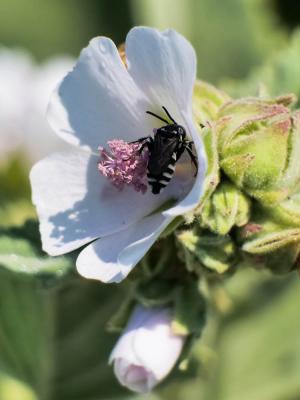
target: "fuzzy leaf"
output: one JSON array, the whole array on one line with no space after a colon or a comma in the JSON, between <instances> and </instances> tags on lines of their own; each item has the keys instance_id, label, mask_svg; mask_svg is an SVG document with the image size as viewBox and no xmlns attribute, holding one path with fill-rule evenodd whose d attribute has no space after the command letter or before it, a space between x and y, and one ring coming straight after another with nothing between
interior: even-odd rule
<instances>
[{"instance_id":1,"label":"fuzzy leaf","mask_svg":"<svg viewBox=\"0 0 300 400\"><path fill-rule=\"evenodd\" d=\"M23 227L7 228L0 229L0 266L16 273L32 275L37 275L40 280L44 280L46 282L49 278L49 282L70 272L74 267L74 263L75 259L71 256L65 257L50 257L41 251L40 239L39 236L37 223L33 221L28 221Z\"/></svg>"},{"instance_id":2,"label":"fuzzy leaf","mask_svg":"<svg viewBox=\"0 0 300 400\"><path fill-rule=\"evenodd\" d=\"M38 399L55 400L69 400L106 399L123 392L113 376L112 369L107 365L109 354L117 338L105 331L106 323L121 303L122 286L108 286L81 278L74 271L74 261L72 257L48 257L39 250L37 224L31 223L24 228L10 229L0 235L0 289L1 293L0 314L0 369L26 383L33 389Z\"/></svg>"},{"instance_id":3,"label":"fuzzy leaf","mask_svg":"<svg viewBox=\"0 0 300 400\"><path fill-rule=\"evenodd\" d=\"M39 399L62 400L106 399L120 393L121 389L114 379L111 369L108 365L108 358L117 337L105 332L105 324L121 302L118 289L85 280L78 277L61 282L56 287L46 288L41 288L33 276L22 276L2 269L0 276L1 303L0 312L0 349L1 353L0 368L31 386Z\"/></svg>"}]
</instances>

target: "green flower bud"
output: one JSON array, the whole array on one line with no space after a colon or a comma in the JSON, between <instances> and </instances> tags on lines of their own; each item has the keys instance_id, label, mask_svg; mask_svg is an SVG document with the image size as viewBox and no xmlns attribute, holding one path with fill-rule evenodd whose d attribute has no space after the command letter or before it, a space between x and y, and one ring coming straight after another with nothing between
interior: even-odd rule
<instances>
[{"instance_id":1,"label":"green flower bud","mask_svg":"<svg viewBox=\"0 0 300 400\"><path fill-rule=\"evenodd\" d=\"M202 227L207 229L219 235L225 235L230 231L233 226L242 226L247 223L250 215L250 200L238 189L232 183L225 181L220 184L210 198L206 202L203 207L202 212L199 216L199 221Z\"/></svg>"},{"instance_id":2,"label":"green flower bud","mask_svg":"<svg viewBox=\"0 0 300 400\"><path fill-rule=\"evenodd\" d=\"M297 190L300 180L300 115L299 111L292 115L289 109L283 104L288 104L290 98L286 96L277 99L273 102L262 100L256 98L239 100L228 103L219 111L219 119L217 123L219 157L220 157L220 166L229 178L246 193L267 205L279 203Z\"/></svg>"},{"instance_id":3,"label":"green flower bud","mask_svg":"<svg viewBox=\"0 0 300 400\"><path fill-rule=\"evenodd\" d=\"M238 231L237 239L241 244L241 248L246 254L248 261L253 262L255 266L263 266L270 269L275 273L285 273L291 271L295 266L300 250L300 227L293 227L283 223L282 220L274 218L273 209L256 205L251 221Z\"/></svg>"},{"instance_id":4,"label":"green flower bud","mask_svg":"<svg viewBox=\"0 0 300 400\"><path fill-rule=\"evenodd\" d=\"M217 119L219 109L221 106L230 100L230 97L224 92L218 89L212 85L208 83L203 81L197 80L194 87L193 100L193 110L194 116L198 124L206 124L207 121L213 121Z\"/></svg>"},{"instance_id":5,"label":"green flower bud","mask_svg":"<svg viewBox=\"0 0 300 400\"><path fill-rule=\"evenodd\" d=\"M268 208L268 212L270 217L278 221L283 224L287 225L291 227L300 227L300 191L298 191L274 207Z\"/></svg>"},{"instance_id":6,"label":"green flower bud","mask_svg":"<svg viewBox=\"0 0 300 400\"><path fill-rule=\"evenodd\" d=\"M206 272L221 274L226 272L238 263L239 259L239 254L237 249L229 235L223 236L216 235L199 231L198 233L195 227L194 229L180 232L177 236L177 238L181 251L181 256L184 260L188 269L201 275L201 273Z\"/></svg>"}]
</instances>

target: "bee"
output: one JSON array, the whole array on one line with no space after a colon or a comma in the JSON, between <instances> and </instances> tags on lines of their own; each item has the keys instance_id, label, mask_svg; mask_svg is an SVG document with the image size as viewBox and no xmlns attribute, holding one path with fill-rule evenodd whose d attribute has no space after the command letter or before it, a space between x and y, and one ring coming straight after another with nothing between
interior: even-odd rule
<instances>
[{"instance_id":1,"label":"bee","mask_svg":"<svg viewBox=\"0 0 300 400\"><path fill-rule=\"evenodd\" d=\"M176 164L184 152L186 150L196 169L195 177L198 170L198 164L197 159L193 152L193 141L187 140L185 128L177 123L172 117L166 108L162 107L167 116L172 122L171 124L165 119L157 115L150 111L145 112L160 120L166 124L160 128L154 130L154 139L150 136L141 138L133 143L142 143L140 150L139 148L140 155L145 148L148 148L149 154L149 158L147 168L147 173L148 183L151 187L153 194L159 194L162 189L166 187L172 178L174 173Z\"/></svg>"}]
</instances>

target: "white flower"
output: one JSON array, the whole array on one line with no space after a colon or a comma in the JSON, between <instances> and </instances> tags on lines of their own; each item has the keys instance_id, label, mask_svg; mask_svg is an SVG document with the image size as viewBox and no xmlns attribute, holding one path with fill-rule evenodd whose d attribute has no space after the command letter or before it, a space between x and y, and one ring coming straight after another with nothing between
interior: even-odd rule
<instances>
[{"instance_id":1,"label":"white flower","mask_svg":"<svg viewBox=\"0 0 300 400\"><path fill-rule=\"evenodd\" d=\"M0 159L6 159L14 151L22 152L29 161L34 162L55 150L62 148L63 141L56 136L49 127L45 119L46 108L53 88L66 74L70 70L73 63L71 59L67 57L53 58L40 65L35 64L29 54L24 51L18 50L11 50L4 48L0 48Z\"/></svg>"},{"instance_id":2,"label":"white flower","mask_svg":"<svg viewBox=\"0 0 300 400\"><path fill-rule=\"evenodd\" d=\"M132 315L125 330L119 339L110 357L110 363L113 363L115 374L121 384L134 391L142 393L149 391L169 374L180 356L185 340L185 336L176 335L172 333L171 326L171 310L166 308L148 309L141 306L137 306Z\"/></svg>"},{"instance_id":3,"label":"white flower","mask_svg":"<svg viewBox=\"0 0 300 400\"><path fill-rule=\"evenodd\" d=\"M49 121L58 135L72 145L68 151L52 155L35 165L31 174L33 201L36 206L40 221L40 228L44 250L51 255L61 255L92 242L82 250L77 260L78 271L85 277L108 282L119 282L127 275L148 250L166 227L174 218L195 208L202 195L206 163L201 137L192 117L192 95L196 74L196 56L193 48L182 36L171 29L161 33L154 29L140 27L130 30L126 40L127 69L122 62L117 49L110 39L103 37L93 39L87 48L83 50L74 69L62 82L52 97L48 113ZM162 115L162 106L166 107L177 122L183 126L194 142L199 168L196 178L189 158L184 155L177 164L174 177L163 193L154 196L149 189L144 195L128 186L121 191L98 171L98 147L105 147L108 141L116 139L129 142L152 134L153 129L163 125L160 121L146 113L147 109ZM172 200L174 206L166 206Z\"/></svg>"}]
</instances>

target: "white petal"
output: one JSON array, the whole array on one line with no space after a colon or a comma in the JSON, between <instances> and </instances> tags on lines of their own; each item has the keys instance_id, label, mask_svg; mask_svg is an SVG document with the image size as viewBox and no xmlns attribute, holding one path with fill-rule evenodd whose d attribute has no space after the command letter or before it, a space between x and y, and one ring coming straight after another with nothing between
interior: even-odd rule
<instances>
[{"instance_id":1,"label":"white petal","mask_svg":"<svg viewBox=\"0 0 300 400\"><path fill-rule=\"evenodd\" d=\"M196 151L197 155L198 167L198 172L192 188L188 194L175 206L163 212L163 215L176 217L175 216L184 214L194 209L199 203L203 194L204 188L204 182L207 165L207 160L205 151L202 139L199 132L195 126L191 116L187 113L183 113L183 117L188 131L194 142L194 147Z\"/></svg>"},{"instance_id":2,"label":"white petal","mask_svg":"<svg viewBox=\"0 0 300 400\"><path fill-rule=\"evenodd\" d=\"M110 39L103 37L99 37L92 40L87 48L83 50L75 67L62 82L55 92L51 100L48 111L48 119L56 133L71 144L78 145L96 151L99 145L105 145L108 139L117 138L129 141L148 135L148 127L144 131L145 112L149 107L145 97L132 80L121 60L116 47Z\"/></svg>"},{"instance_id":3,"label":"white petal","mask_svg":"<svg viewBox=\"0 0 300 400\"><path fill-rule=\"evenodd\" d=\"M139 360L140 365L143 365L145 369L151 371L154 375L158 382L166 377L174 366L181 352L185 340L185 336L175 335L172 333L171 324L172 321L170 309L153 309L151 310L147 310L149 314L148 317L136 332L133 343L136 356Z\"/></svg>"},{"instance_id":4,"label":"white petal","mask_svg":"<svg viewBox=\"0 0 300 400\"><path fill-rule=\"evenodd\" d=\"M146 308L140 305L135 307L126 328L120 337L112 352L109 362L114 364L114 371L121 384L132 390L145 393L149 391L164 378L165 378L174 366L182 350L185 339L185 336L174 335L171 328L172 320L171 310L167 308Z\"/></svg>"},{"instance_id":5,"label":"white petal","mask_svg":"<svg viewBox=\"0 0 300 400\"><path fill-rule=\"evenodd\" d=\"M106 283L116 282L117 283L123 280L130 272L137 263L138 263L172 219L164 217L160 214L155 214L143 219L135 224L131 225L126 229L115 234L99 239L85 248L80 254L76 263L78 271L81 275L87 278L99 280Z\"/></svg>"},{"instance_id":6,"label":"white petal","mask_svg":"<svg viewBox=\"0 0 300 400\"><path fill-rule=\"evenodd\" d=\"M121 230L138 221L158 207L166 199L162 196L155 196L149 191L143 195L128 187L121 192L117 189L104 177L100 174L97 168L98 157L84 151L73 149L72 151L57 153L46 158L35 165L31 172L31 180L33 196L33 202L36 206L40 222L40 228L44 250L52 255L64 254L77 248L101 236L105 236Z\"/></svg>"},{"instance_id":7,"label":"white petal","mask_svg":"<svg viewBox=\"0 0 300 400\"><path fill-rule=\"evenodd\" d=\"M132 29L128 34L126 40L126 55L128 62L128 69L137 85L144 91L151 101L158 108L154 111L162 113L161 107L165 106L174 118L179 118L179 111L191 108L192 94L196 76L196 57L194 49L188 41L182 36L173 30L169 30L162 32L154 29L143 27L138 27Z\"/></svg>"}]
</instances>

